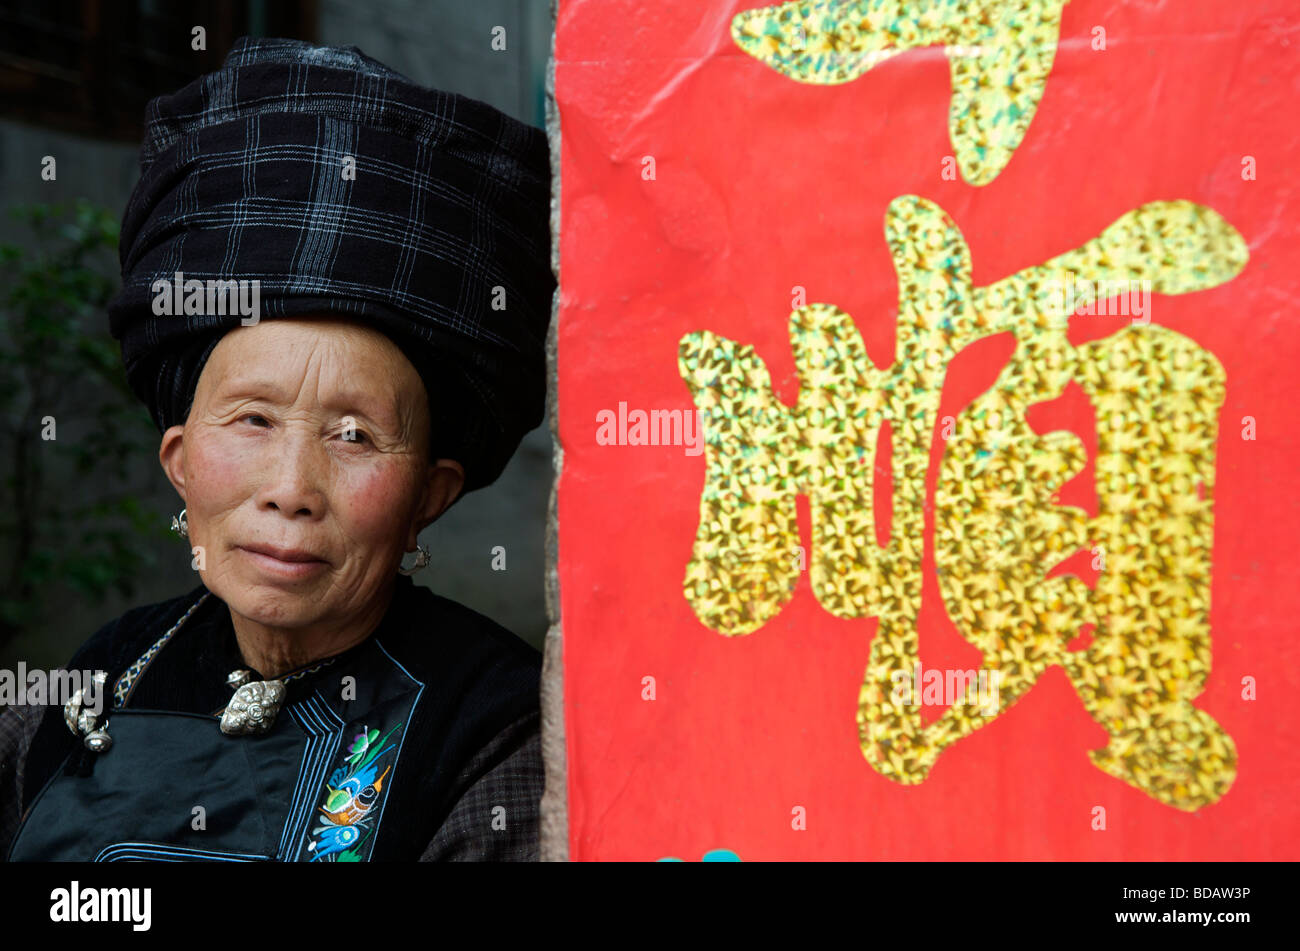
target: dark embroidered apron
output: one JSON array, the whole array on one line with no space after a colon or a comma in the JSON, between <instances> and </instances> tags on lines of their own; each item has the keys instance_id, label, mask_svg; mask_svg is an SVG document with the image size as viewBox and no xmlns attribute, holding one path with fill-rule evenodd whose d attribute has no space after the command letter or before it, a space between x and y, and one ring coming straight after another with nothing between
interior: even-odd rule
<instances>
[{"instance_id":1,"label":"dark embroidered apron","mask_svg":"<svg viewBox=\"0 0 1300 951\"><path fill-rule=\"evenodd\" d=\"M390 787L399 769L414 770L413 764L399 763L404 736L424 688L372 638L326 677L304 682L285 703L268 733L231 737L220 732L219 716L111 707L105 724L114 742L107 751L93 755L78 748L68 757L91 757L89 776L60 768L33 801L10 848L9 861L204 861L363 861L372 857ZM346 679L357 696L328 702L318 688L337 687Z\"/></svg>"}]
</instances>

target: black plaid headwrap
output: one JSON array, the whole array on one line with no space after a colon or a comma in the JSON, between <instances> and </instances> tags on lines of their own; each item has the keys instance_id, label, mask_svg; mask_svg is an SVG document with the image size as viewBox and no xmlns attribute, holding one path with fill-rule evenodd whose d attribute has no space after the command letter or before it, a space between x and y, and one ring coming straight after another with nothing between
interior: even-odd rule
<instances>
[{"instance_id":1,"label":"black plaid headwrap","mask_svg":"<svg viewBox=\"0 0 1300 951\"><path fill-rule=\"evenodd\" d=\"M148 407L160 431L185 421L203 365L222 334L240 324L241 314L159 315L154 313L155 280L259 280L261 319L322 313L359 319L392 337L419 372L429 393L435 455L457 459L466 467L466 492L495 481L524 434L540 423L545 399L545 340L555 283L550 266L548 147L545 134L471 98L421 87L354 48L317 47L294 40L241 39L219 69L150 104L141 156L142 176L125 211L121 239L122 292L109 304L110 331L121 342L128 382ZM344 175L346 157L355 161L355 178Z\"/></svg>"}]
</instances>

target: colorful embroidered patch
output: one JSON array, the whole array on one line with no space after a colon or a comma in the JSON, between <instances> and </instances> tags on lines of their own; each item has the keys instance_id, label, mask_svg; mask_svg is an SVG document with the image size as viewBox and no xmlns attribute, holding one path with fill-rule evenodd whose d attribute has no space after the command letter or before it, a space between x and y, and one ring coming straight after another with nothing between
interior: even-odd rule
<instances>
[{"instance_id":1,"label":"colorful embroidered patch","mask_svg":"<svg viewBox=\"0 0 1300 951\"><path fill-rule=\"evenodd\" d=\"M399 723L380 738L380 730L363 727L354 737L341 766L332 773L326 785L324 801L318 810L322 818L311 834L312 839L307 848L313 862L320 860L354 862L366 860L372 846L386 782L394 765L395 757L384 760L387 754L397 749L398 742L389 742L403 725Z\"/></svg>"}]
</instances>

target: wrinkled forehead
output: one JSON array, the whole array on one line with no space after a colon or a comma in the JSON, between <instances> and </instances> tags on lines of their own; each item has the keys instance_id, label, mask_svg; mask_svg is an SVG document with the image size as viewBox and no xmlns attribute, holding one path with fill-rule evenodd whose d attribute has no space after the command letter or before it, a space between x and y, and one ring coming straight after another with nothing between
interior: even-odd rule
<instances>
[{"instance_id":1,"label":"wrinkled forehead","mask_svg":"<svg viewBox=\"0 0 1300 951\"><path fill-rule=\"evenodd\" d=\"M391 339L369 326L332 317L277 318L231 329L219 342L204 367L197 389L204 398L225 395L257 395L283 405L297 404L345 411L353 407L374 416L392 416L394 424L412 418L425 404L424 386L416 369Z\"/></svg>"}]
</instances>

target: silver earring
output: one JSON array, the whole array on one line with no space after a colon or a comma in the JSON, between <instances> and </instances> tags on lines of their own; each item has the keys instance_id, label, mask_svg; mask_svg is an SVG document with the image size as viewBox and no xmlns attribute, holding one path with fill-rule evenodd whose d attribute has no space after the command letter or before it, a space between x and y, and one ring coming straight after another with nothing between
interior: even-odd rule
<instances>
[{"instance_id":1,"label":"silver earring","mask_svg":"<svg viewBox=\"0 0 1300 951\"><path fill-rule=\"evenodd\" d=\"M172 516L171 531L182 537L188 537L187 509L182 509L182 512L177 516Z\"/></svg>"},{"instance_id":2,"label":"silver earring","mask_svg":"<svg viewBox=\"0 0 1300 951\"><path fill-rule=\"evenodd\" d=\"M422 545L417 543L417 553L415 562L412 567L408 568L399 567L399 573L408 576L413 574L428 565L430 561L430 552Z\"/></svg>"}]
</instances>

